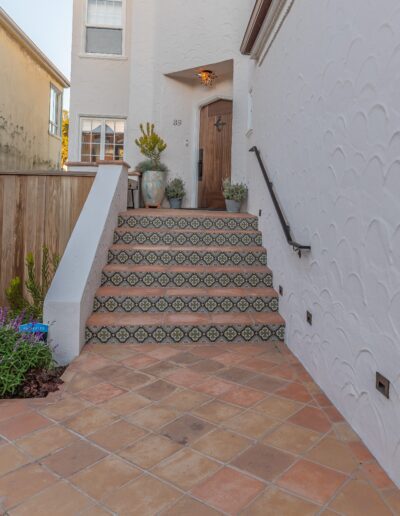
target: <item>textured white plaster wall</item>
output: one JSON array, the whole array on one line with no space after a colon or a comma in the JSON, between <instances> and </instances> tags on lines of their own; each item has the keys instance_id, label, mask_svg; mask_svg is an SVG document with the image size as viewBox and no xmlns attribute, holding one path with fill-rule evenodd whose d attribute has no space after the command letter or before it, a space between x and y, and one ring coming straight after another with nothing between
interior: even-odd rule
<instances>
[{"instance_id":1,"label":"textured white plaster wall","mask_svg":"<svg viewBox=\"0 0 400 516\"><path fill-rule=\"evenodd\" d=\"M312 245L311 255L300 260L287 245L254 155L248 154L249 208L255 215L262 208L261 227L276 285L282 284L285 290L280 309L287 322L287 343L362 438L396 483L400 485L400 131L400 8L398 0L297 0L262 65L252 64L251 82L254 92L254 132L249 143L259 146L297 241ZM375 371L380 371L392 381L389 401L375 390ZM313 312L313 326L306 325L305 310Z\"/></svg>"}]
</instances>

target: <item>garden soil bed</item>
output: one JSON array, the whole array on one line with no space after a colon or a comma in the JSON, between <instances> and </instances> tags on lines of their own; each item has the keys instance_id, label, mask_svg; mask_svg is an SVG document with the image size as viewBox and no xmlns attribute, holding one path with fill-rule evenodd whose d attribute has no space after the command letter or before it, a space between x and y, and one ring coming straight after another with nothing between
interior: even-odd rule
<instances>
[{"instance_id":1,"label":"garden soil bed","mask_svg":"<svg viewBox=\"0 0 400 516\"><path fill-rule=\"evenodd\" d=\"M61 385L64 383L61 377L66 369L66 367L58 367L50 371L37 369L29 371L26 376L25 380L14 394L1 399L34 398L45 398L50 393L58 391Z\"/></svg>"}]
</instances>

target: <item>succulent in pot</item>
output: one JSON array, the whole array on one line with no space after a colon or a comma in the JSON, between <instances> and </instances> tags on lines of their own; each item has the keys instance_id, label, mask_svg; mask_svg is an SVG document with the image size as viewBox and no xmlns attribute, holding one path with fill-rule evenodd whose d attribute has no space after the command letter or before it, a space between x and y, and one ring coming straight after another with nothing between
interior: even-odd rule
<instances>
[{"instance_id":1,"label":"succulent in pot","mask_svg":"<svg viewBox=\"0 0 400 516\"><path fill-rule=\"evenodd\" d=\"M225 179L223 183L223 194L225 199L227 211L229 212L236 213L240 212L242 202L247 198L248 193L248 189L246 185L241 183L231 183L230 179Z\"/></svg>"},{"instance_id":2,"label":"succulent in pot","mask_svg":"<svg viewBox=\"0 0 400 516\"><path fill-rule=\"evenodd\" d=\"M180 209L182 205L182 201L186 194L185 190L184 183L181 178L175 178L167 184L165 192L170 204L171 209Z\"/></svg>"},{"instance_id":3,"label":"succulent in pot","mask_svg":"<svg viewBox=\"0 0 400 516\"><path fill-rule=\"evenodd\" d=\"M142 192L144 204L146 208L153 207L159 208L161 206L165 192L165 177L168 169L161 161L161 155L167 147L165 141L156 133L154 124L147 123L146 125L140 124L141 136L134 141L139 148L141 153L148 159L142 162L137 166L137 170L142 173Z\"/></svg>"}]
</instances>

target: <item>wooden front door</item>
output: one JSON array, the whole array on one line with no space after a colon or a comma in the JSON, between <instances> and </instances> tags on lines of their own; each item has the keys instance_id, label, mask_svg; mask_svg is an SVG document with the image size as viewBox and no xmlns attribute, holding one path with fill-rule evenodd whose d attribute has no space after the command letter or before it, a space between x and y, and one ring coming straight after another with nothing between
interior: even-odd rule
<instances>
[{"instance_id":1,"label":"wooden front door","mask_svg":"<svg viewBox=\"0 0 400 516\"><path fill-rule=\"evenodd\" d=\"M232 101L223 100L219 100L201 108L200 120L199 182L198 199L198 207L203 208L220 209L225 207L225 202L222 193L222 184L224 179L231 177L231 155L232 133Z\"/></svg>"}]
</instances>

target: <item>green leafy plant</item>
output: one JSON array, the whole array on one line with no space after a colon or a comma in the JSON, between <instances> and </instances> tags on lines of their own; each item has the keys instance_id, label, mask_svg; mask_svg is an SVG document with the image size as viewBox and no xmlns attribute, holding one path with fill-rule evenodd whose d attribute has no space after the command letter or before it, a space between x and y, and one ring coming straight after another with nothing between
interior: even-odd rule
<instances>
[{"instance_id":1,"label":"green leafy plant","mask_svg":"<svg viewBox=\"0 0 400 516\"><path fill-rule=\"evenodd\" d=\"M161 166L161 154L166 150L167 146L166 142L155 132L155 125L148 123L146 125L140 124L140 130L142 134L139 138L135 140L136 145L139 147L141 154L150 160L152 164L152 170L156 170L159 171Z\"/></svg>"},{"instance_id":2,"label":"green leafy plant","mask_svg":"<svg viewBox=\"0 0 400 516\"><path fill-rule=\"evenodd\" d=\"M184 183L181 178L176 178L172 180L167 184L165 192L168 199L182 199L184 198L186 194L185 190Z\"/></svg>"},{"instance_id":3,"label":"green leafy plant","mask_svg":"<svg viewBox=\"0 0 400 516\"><path fill-rule=\"evenodd\" d=\"M5 290L5 295L11 309L17 313L22 311L26 309L26 301L23 296L23 288L21 279L18 277L14 277L10 282L9 286Z\"/></svg>"},{"instance_id":4,"label":"green leafy plant","mask_svg":"<svg viewBox=\"0 0 400 516\"><path fill-rule=\"evenodd\" d=\"M0 309L0 397L12 396L24 382L28 373L33 370L49 370L54 368L55 364L52 351L49 345L41 341L42 335L36 334L23 333L19 331L19 327L23 321L23 316L22 314L16 318L10 320L7 309Z\"/></svg>"},{"instance_id":5,"label":"green leafy plant","mask_svg":"<svg viewBox=\"0 0 400 516\"><path fill-rule=\"evenodd\" d=\"M247 197L248 193L248 189L246 185L241 183L231 183L230 179L225 179L223 183L223 194L225 199L240 202L244 201Z\"/></svg>"},{"instance_id":6,"label":"green leafy plant","mask_svg":"<svg viewBox=\"0 0 400 516\"><path fill-rule=\"evenodd\" d=\"M26 299L23 294L23 286L20 277L13 278L5 292L8 303L11 309L15 313L25 311L27 315L41 320L43 315L43 307L44 301L52 280L60 261L60 256L54 253L51 256L48 247L43 246L42 251L42 264L40 277L37 277L34 257L32 253L28 253L26 259L26 264L28 277L25 285L31 299Z\"/></svg>"},{"instance_id":7,"label":"green leafy plant","mask_svg":"<svg viewBox=\"0 0 400 516\"><path fill-rule=\"evenodd\" d=\"M146 160L141 162L136 166L136 170L142 174L147 171L154 170L154 163L150 160ZM168 168L165 164L161 163L160 163L157 170L163 172L168 172Z\"/></svg>"}]
</instances>

